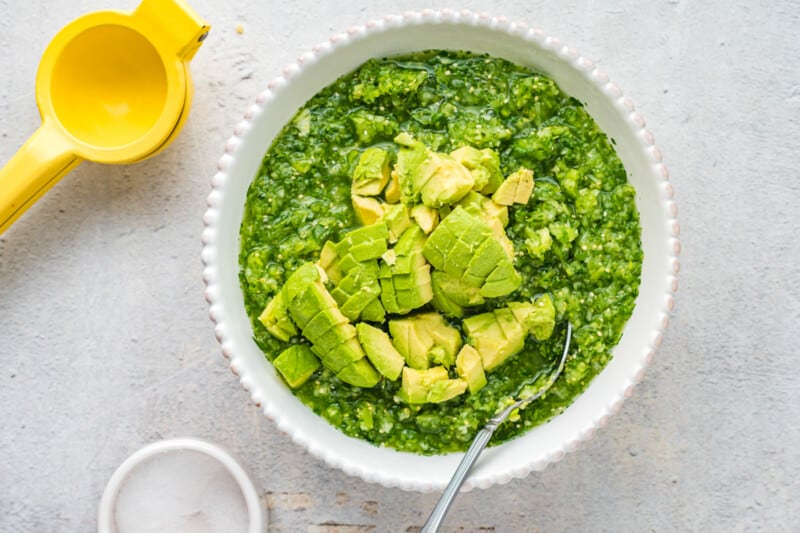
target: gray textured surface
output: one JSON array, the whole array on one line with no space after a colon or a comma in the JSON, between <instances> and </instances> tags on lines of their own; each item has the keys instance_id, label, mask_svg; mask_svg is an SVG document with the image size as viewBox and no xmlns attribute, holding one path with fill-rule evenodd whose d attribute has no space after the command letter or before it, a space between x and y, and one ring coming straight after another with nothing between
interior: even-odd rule
<instances>
[{"instance_id":1,"label":"gray textured surface","mask_svg":"<svg viewBox=\"0 0 800 533\"><path fill-rule=\"evenodd\" d=\"M800 506L800 386L795 335L799 318L800 247L796 238L800 206L797 140L800 136L800 74L796 38L800 9L796 2L654 1L470 2L458 6L505 15L545 29L599 63L636 103L665 155L677 195L683 247L678 305L663 346L643 383L612 422L580 450L545 471L505 485L461 495L447 520L449 531L799 531ZM331 33L384 14L428 6L427 2L373 2L367 7L337 3L192 0L193 6L215 26L192 65L197 94L186 129L165 153L137 165L114 167L85 164L68 176L0 239L0 531L92 531L102 488L117 465L141 445L167 436L202 436L226 446L243 459L262 488L274 531L414 531L437 498L367 484L327 467L298 449L256 410L227 369L207 318L199 254L205 198L223 144L257 93L284 66ZM39 123L33 95L37 64L44 47L63 24L86 11L105 7L133 8L133 0L80 0L1 2L0 11L0 161L6 161Z\"/></svg>"}]
</instances>

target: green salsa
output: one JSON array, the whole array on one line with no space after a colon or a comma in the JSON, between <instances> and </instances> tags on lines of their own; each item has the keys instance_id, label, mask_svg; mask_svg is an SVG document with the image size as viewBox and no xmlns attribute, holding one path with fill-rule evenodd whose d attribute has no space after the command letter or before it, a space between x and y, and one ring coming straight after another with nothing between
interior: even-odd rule
<instances>
[{"instance_id":1,"label":"green salsa","mask_svg":"<svg viewBox=\"0 0 800 533\"><path fill-rule=\"evenodd\" d=\"M635 304L641 274L642 252L635 192L609 138L598 127L579 101L562 92L551 79L530 69L499 58L453 51L426 51L409 55L371 60L317 93L286 125L267 151L260 169L249 188L241 230L240 279L256 342L270 362L291 345L305 342L298 336L285 342L272 337L257 318L293 271L307 261L316 261L325 242L337 240L359 225L350 200L351 175L361 152L376 145L396 157L395 136L406 131L433 150L449 152L465 145L497 151L504 176L522 167L534 170L535 190L529 203L511 206L506 232L515 247L514 264L523 282L510 296L490 300L470 312L483 312L516 300L530 300L545 293L551 296L559 325L548 341L538 341L529 336L524 349L487 375L488 384L474 394L463 394L443 403L407 404L397 397L400 382L383 379L372 389L348 385L323 366L293 392L308 407L348 435L397 450L423 454L436 454L465 450L482 425L525 384L552 371L561 353L567 319L574 327L572 347L562 376L545 396L498 427L493 444L519 436L564 410L608 363Z\"/></svg>"}]
</instances>

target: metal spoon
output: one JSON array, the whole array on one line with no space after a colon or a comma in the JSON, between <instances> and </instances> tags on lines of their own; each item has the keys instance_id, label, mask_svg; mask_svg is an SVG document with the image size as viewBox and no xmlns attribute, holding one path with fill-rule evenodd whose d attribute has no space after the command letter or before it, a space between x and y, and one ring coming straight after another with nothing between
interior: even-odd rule
<instances>
[{"instance_id":1,"label":"metal spoon","mask_svg":"<svg viewBox=\"0 0 800 533\"><path fill-rule=\"evenodd\" d=\"M557 368L542 388L534 395L520 400L498 411L485 425L478 433L456 469L454 474L439 500L422 529L420 533L434 533L438 530L448 511L472 467L486 446L497 427L506 420L510 413L516 409L521 409L540 397L551 388L563 370L570 344L572 332L572 325L567 322L566 339L562 355Z\"/></svg>"}]
</instances>

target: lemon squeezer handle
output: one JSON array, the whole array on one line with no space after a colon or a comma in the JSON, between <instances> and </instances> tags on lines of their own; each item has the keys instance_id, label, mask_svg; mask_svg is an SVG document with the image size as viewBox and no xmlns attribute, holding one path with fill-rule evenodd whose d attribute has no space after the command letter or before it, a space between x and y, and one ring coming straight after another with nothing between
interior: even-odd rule
<instances>
[{"instance_id":1,"label":"lemon squeezer handle","mask_svg":"<svg viewBox=\"0 0 800 533\"><path fill-rule=\"evenodd\" d=\"M80 163L81 159L76 156L62 134L56 128L45 123L33 134L0 171L0 235L7 230L34 202L40 198L63 176Z\"/></svg>"}]
</instances>

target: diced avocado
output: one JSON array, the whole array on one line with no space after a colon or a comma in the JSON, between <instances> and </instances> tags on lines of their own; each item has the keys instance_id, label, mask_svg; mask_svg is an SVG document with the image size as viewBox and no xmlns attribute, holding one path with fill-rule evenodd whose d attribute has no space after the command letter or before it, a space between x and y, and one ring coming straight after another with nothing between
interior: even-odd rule
<instances>
[{"instance_id":1,"label":"diced avocado","mask_svg":"<svg viewBox=\"0 0 800 533\"><path fill-rule=\"evenodd\" d=\"M370 363L367 359L360 359L339 371L335 376L346 383L363 388L369 388L375 386L380 380L380 375Z\"/></svg>"},{"instance_id":2,"label":"diced avocado","mask_svg":"<svg viewBox=\"0 0 800 533\"><path fill-rule=\"evenodd\" d=\"M307 381L310 376L320 367L320 361L307 345L293 345L282 352L273 362L274 366L291 388L297 388Z\"/></svg>"},{"instance_id":3,"label":"diced avocado","mask_svg":"<svg viewBox=\"0 0 800 533\"><path fill-rule=\"evenodd\" d=\"M315 282L308 283L305 290L294 297L291 301L287 302L287 306L289 314L295 323L301 330L305 328L308 322L322 310L328 308L337 306L336 302L325 287L319 280Z\"/></svg>"},{"instance_id":4,"label":"diced avocado","mask_svg":"<svg viewBox=\"0 0 800 533\"><path fill-rule=\"evenodd\" d=\"M369 360L378 372L393 381L399 378L405 363L404 359L394 346L388 334L382 330L362 322L356 325L359 340Z\"/></svg>"},{"instance_id":5,"label":"diced avocado","mask_svg":"<svg viewBox=\"0 0 800 533\"><path fill-rule=\"evenodd\" d=\"M329 330L335 327L348 322L348 318L336 307L323 309L309 321L303 329L303 335L314 344Z\"/></svg>"},{"instance_id":6,"label":"diced avocado","mask_svg":"<svg viewBox=\"0 0 800 533\"><path fill-rule=\"evenodd\" d=\"M464 146L450 153L454 159L458 161L469 170L473 177L474 182L473 189L484 194L492 194L503 181L503 177L500 168L500 162L498 154L492 150L487 148L480 150L470 146Z\"/></svg>"},{"instance_id":7,"label":"diced avocado","mask_svg":"<svg viewBox=\"0 0 800 533\"><path fill-rule=\"evenodd\" d=\"M393 343L408 365L415 369L427 369L430 365L428 357L428 353L433 344L431 339L425 332L417 329L415 321L411 317L407 318L399 319L389 321L389 329Z\"/></svg>"},{"instance_id":8,"label":"diced avocado","mask_svg":"<svg viewBox=\"0 0 800 533\"><path fill-rule=\"evenodd\" d=\"M338 284L342 277L341 271L338 265L339 256L336 250L336 245L331 241L326 241L320 253L320 258L317 263L326 273L329 280L334 284Z\"/></svg>"},{"instance_id":9,"label":"diced avocado","mask_svg":"<svg viewBox=\"0 0 800 533\"><path fill-rule=\"evenodd\" d=\"M402 379L400 395L401 399L411 404L419 404L427 402L429 392L434 383L444 381L449 379L447 371L444 367L438 366L427 369L416 369L405 366L402 372Z\"/></svg>"},{"instance_id":10,"label":"diced avocado","mask_svg":"<svg viewBox=\"0 0 800 533\"><path fill-rule=\"evenodd\" d=\"M371 147L364 150L361 154L353 174L351 190L353 194L365 196L376 196L380 194L388 182L390 177L389 160L389 155L385 150L375 147Z\"/></svg>"},{"instance_id":11,"label":"diced avocado","mask_svg":"<svg viewBox=\"0 0 800 533\"><path fill-rule=\"evenodd\" d=\"M342 313L353 321L357 320L361 317L364 310L371 304L379 299L380 295L380 287L377 282L374 286L365 286L350 297L341 307Z\"/></svg>"},{"instance_id":12,"label":"diced avocado","mask_svg":"<svg viewBox=\"0 0 800 533\"><path fill-rule=\"evenodd\" d=\"M426 235L432 232L439 220L438 210L423 204L419 204L411 207L411 216Z\"/></svg>"},{"instance_id":13,"label":"diced avocado","mask_svg":"<svg viewBox=\"0 0 800 533\"><path fill-rule=\"evenodd\" d=\"M414 139L410 134L403 132L395 137L394 142L400 146L395 170L398 178L402 202L407 205L419 204L422 185L427 182L436 166L432 160L435 154L426 148L424 144Z\"/></svg>"},{"instance_id":14,"label":"diced avocado","mask_svg":"<svg viewBox=\"0 0 800 533\"><path fill-rule=\"evenodd\" d=\"M552 300L547 293L536 298L533 303L534 307L534 311L528 316L525 324L530 332L536 339L540 341L548 339L552 335L555 325L555 309Z\"/></svg>"},{"instance_id":15,"label":"diced avocado","mask_svg":"<svg viewBox=\"0 0 800 533\"><path fill-rule=\"evenodd\" d=\"M274 337L280 340L287 341L293 336L297 334L297 329L289 316L288 311L283 300L282 292L278 292L270 301L258 318L258 319Z\"/></svg>"},{"instance_id":16,"label":"diced avocado","mask_svg":"<svg viewBox=\"0 0 800 533\"><path fill-rule=\"evenodd\" d=\"M449 366L453 364L456 354L461 346L461 337L458 330L448 325L442 316L435 312L428 312L389 321L389 329L395 345L410 367L417 369L424 369L429 367L432 362L440 363ZM438 346L439 350L434 351Z\"/></svg>"},{"instance_id":17,"label":"diced avocado","mask_svg":"<svg viewBox=\"0 0 800 533\"><path fill-rule=\"evenodd\" d=\"M355 328L353 328L353 337L348 338L343 342L335 346L332 350L325 352L319 349L316 345L312 345L312 351L319 356L325 366L334 372L338 372L342 369L354 362L364 358L365 354L362 347L355 336Z\"/></svg>"},{"instance_id":18,"label":"diced avocado","mask_svg":"<svg viewBox=\"0 0 800 533\"><path fill-rule=\"evenodd\" d=\"M533 174L532 170L522 167L507 177L492 195L492 200L498 204L508 206L516 203L523 204L527 204L533 191L534 185Z\"/></svg>"},{"instance_id":19,"label":"diced avocado","mask_svg":"<svg viewBox=\"0 0 800 533\"><path fill-rule=\"evenodd\" d=\"M433 159L435 167L431 176L421 187L421 199L423 204L435 208L452 205L457 202L474 187L474 177L467 168L451 156L444 154L434 154Z\"/></svg>"},{"instance_id":20,"label":"diced avocado","mask_svg":"<svg viewBox=\"0 0 800 533\"><path fill-rule=\"evenodd\" d=\"M356 331L353 325L349 323L338 324L320 333L315 334L312 343L313 347L323 360L324 364L327 358L330 353L341 344L356 336Z\"/></svg>"},{"instance_id":21,"label":"diced avocado","mask_svg":"<svg viewBox=\"0 0 800 533\"><path fill-rule=\"evenodd\" d=\"M396 171L392 171L390 175L390 181L384 192L384 198L387 203L392 204L396 204L400 202L401 198L401 192L399 179L398 175Z\"/></svg>"},{"instance_id":22,"label":"diced avocado","mask_svg":"<svg viewBox=\"0 0 800 533\"><path fill-rule=\"evenodd\" d=\"M467 341L480 354L484 370L491 371L520 350L524 344L524 337L520 345L520 339L507 339L494 313L485 313L480 315L475 315L464 320L463 325L468 337Z\"/></svg>"},{"instance_id":23,"label":"diced avocado","mask_svg":"<svg viewBox=\"0 0 800 533\"><path fill-rule=\"evenodd\" d=\"M471 274L480 278L486 279L498 265L506 259L502 248L496 241L489 237L481 243L468 263L466 270Z\"/></svg>"},{"instance_id":24,"label":"diced avocado","mask_svg":"<svg viewBox=\"0 0 800 533\"><path fill-rule=\"evenodd\" d=\"M521 283L521 277L509 261L497 263L499 264L486 279L485 283L481 287L481 294L486 297L499 297L507 295L511 293L517 289Z\"/></svg>"},{"instance_id":25,"label":"diced avocado","mask_svg":"<svg viewBox=\"0 0 800 533\"><path fill-rule=\"evenodd\" d=\"M381 219L385 211L385 205L377 199L372 197L364 196L353 194L351 197L352 205L357 218L362 225L370 225L375 223Z\"/></svg>"},{"instance_id":26,"label":"diced avocado","mask_svg":"<svg viewBox=\"0 0 800 533\"><path fill-rule=\"evenodd\" d=\"M464 345L459 352L456 358L456 369L459 376L466 381L469 391L473 394L485 386L487 382L480 355L471 345Z\"/></svg>"},{"instance_id":27,"label":"diced avocado","mask_svg":"<svg viewBox=\"0 0 800 533\"><path fill-rule=\"evenodd\" d=\"M438 381L432 384L428 393L427 402L434 403L439 403L447 401L465 392L469 383L462 379L448 379L446 380Z\"/></svg>"},{"instance_id":28,"label":"diced avocado","mask_svg":"<svg viewBox=\"0 0 800 533\"><path fill-rule=\"evenodd\" d=\"M394 248L395 253L398 255L408 255L412 252L417 251L421 251L426 241L426 236L421 228L416 224L412 224L407 230L403 232Z\"/></svg>"},{"instance_id":29,"label":"diced avocado","mask_svg":"<svg viewBox=\"0 0 800 533\"><path fill-rule=\"evenodd\" d=\"M516 319L524 328L529 329L528 319L534 311L534 306L532 302L510 302L506 305L511 311Z\"/></svg>"},{"instance_id":30,"label":"diced avocado","mask_svg":"<svg viewBox=\"0 0 800 533\"><path fill-rule=\"evenodd\" d=\"M396 204L387 207L381 220L387 227L389 236L387 240L391 243L397 242L399 238L411 225L411 221L406 206L401 204Z\"/></svg>"},{"instance_id":31,"label":"diced avocado","mask_svg":"<svg viewBox=\"0 0 800 533\"><path fill-rule=\"evenodd\" d=\"M321 280L320 269L315 263L308 262L303 264L299 267L289 276L282 289L284 303L288 306L296 296L306 290L310 283Z\"/></svg>"},{"instance_id":32,"label":"diced avocado","mask_svg":"<svg viewBox=\"0 0 800 533\"><path fill-rule=\"evenodd\" d=\"M508 237L499 219L488 219L487 223L491 229L494 239L499 243L509 259L513 261L514 255L514 247L512 242Z\"/></svg>"},{"instance_id":33,"label":"diced avocado","mask_svg":"<svg viewBox=\"0 0 800 533\"><path fill-rule=\"evenodd\" d=\"M524 340L528 333L527 328L522 325L516 318L511 309L506 307L495 309L493 312L506 338L510 340L519 339L521 340L521 344L524 344Z\"/></svg>"},{"instance_id":34,"label":"diced avocado","mask_svg":"<svg viewBox=\"0 0 800 533\"><path fill-rule=\"evenodd\" d=\"M361 313L361 319L366 321L375 322L383 322L385 319L385 310L379 299L375 299L364 308Z\"/></svg>"},{"instance_id":35,"label":"diced avocado","mask_svg":"<svg viewBox=\"0 0 800 533\"><path fill-rule=\"evenodd\" d=\"M379 258L387 249L387 244L389 235L387 226L382 221L368 226L363 226L349 232L345 236L336 246L336 250L342 262L349 253L358 262ZM347 271L343 266L342 270Z\"/></svg>"}]
</instances>

